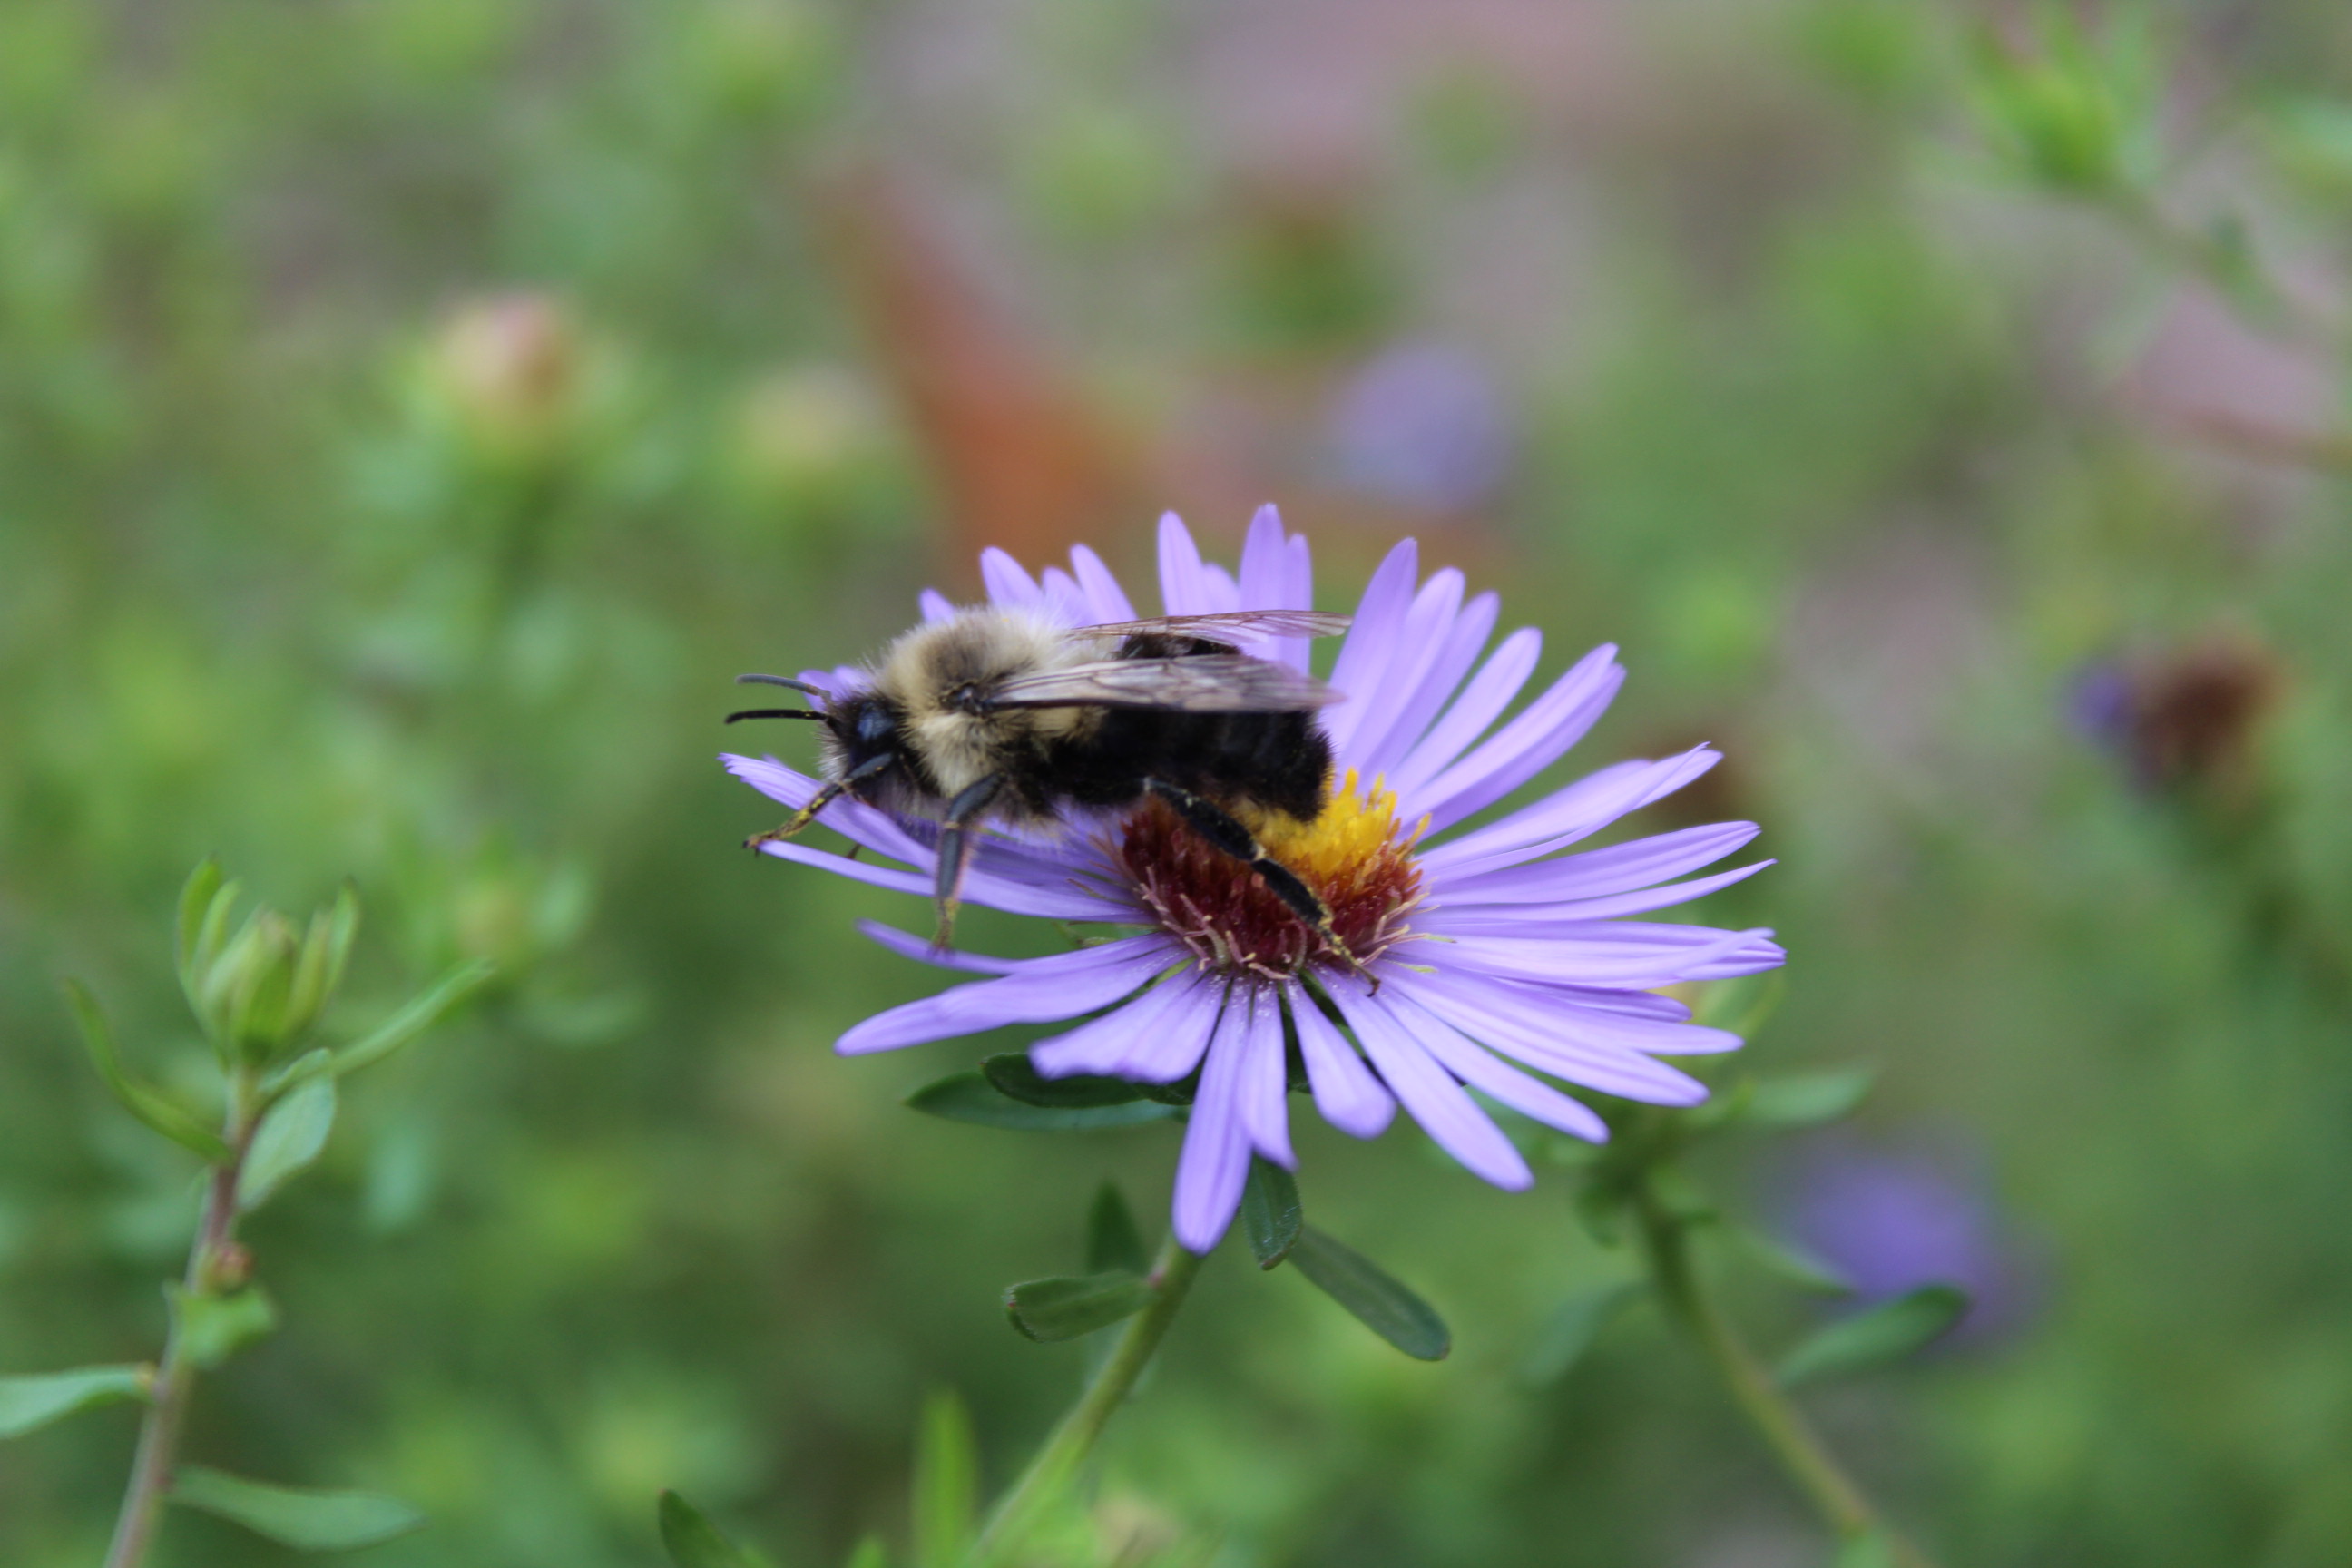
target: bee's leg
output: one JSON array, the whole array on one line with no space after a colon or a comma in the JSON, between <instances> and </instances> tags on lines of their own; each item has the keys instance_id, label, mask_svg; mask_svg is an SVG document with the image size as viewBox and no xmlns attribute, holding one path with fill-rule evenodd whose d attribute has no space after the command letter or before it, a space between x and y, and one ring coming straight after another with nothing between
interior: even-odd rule
<instances>
[{"instance_id":1,"label":"bee's leg","mask_svg":"<svg viewBox=\"0 0 2352 1568\"><path fill-rule=\"evenodd\" d=\"M1004 782L1002 774L986 776L963 789L949 804L940 840L934 895L940 919L933 947L943 950L949 946L961 888L974 847L970 827L999 795Z\"/></svg>"},{"instance_id":2,"label":"bee's leg","mask_svg":"<svg viewBox=\"0 0 2352 1568\"><path fill-rule=\"evenodd\" d=\"M855 796L855 785L884 771L897 761L894 753L884 753L869 759L841 777L825 783L809 803L782 826L751 836L744 841L744 847L755 849L764 843L787 840L798 835L814 821L823 808L845 793Z\"/></svg>"},{"instance_id":3,"label":"bee's leg","mask_svg":"<svg viewBox=\"0 0 2352 1568\"><path fill-rule=\"evenodd\" d=\"M1246 826L1213 803L1161 779L1144 780L1145 792L1169 805L1189 826L1217 850L1247 863L1259 879L1292 912L1317 932L1326 948L1378 991L1380 981L1354 954L1333 927L1328 907L1295 872L1267 854Z\"/></svg>"}]
</instances>

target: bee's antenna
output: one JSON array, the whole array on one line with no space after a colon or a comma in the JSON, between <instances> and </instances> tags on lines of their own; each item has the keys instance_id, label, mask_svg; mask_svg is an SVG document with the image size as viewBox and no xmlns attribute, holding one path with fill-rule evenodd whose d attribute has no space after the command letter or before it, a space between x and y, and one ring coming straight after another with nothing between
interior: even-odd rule
<instances>
[{"instance_id":1,"label":"bee's antenna","mask_svg":"<svg viewBox=\"0 0 2352 1568\"><path fill-rule=\"evenodd\" d=\"M828 695L822 688L799 680L769 674L745 673L735 678L737 684L768 684L794 689L806 694L822 698Z\"/></svg>"},{"instance_id":2,"label":"bee's antenna","mask_svg":"<svg viewBox=\"0 0 2352 1568\"><path fill-rule=\"evenodd\" d=\"M740 721L752 719L795 719L829 721L832 716L816 709L756 709L734 711L726 716L724 722L730 724Z\"/></svg>"}]
</instances>

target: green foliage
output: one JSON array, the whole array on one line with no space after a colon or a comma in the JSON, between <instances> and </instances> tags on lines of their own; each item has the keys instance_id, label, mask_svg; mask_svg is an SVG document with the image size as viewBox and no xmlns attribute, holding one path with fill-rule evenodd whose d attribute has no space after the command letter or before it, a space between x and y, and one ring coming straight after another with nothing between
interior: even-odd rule
<instances>
[{"instance_id":1,"label":"green foliage","mask_svg":"<svg viewBox=\"0 0 2352 1568\"><path fill-rule=\"evenodd\" d=\"M1298 1271L1372 1331L1409 1356L1424 1361L1443 1360L1451 1351L1451 1334L1442 1318L1420 1297L1360 1254L1310 1226L1301 1226L1290 1256Z\"/></svg>"},{"instance_id":2,"label":"green foliage","mask_svg":"<svg viewBox=\"0 0 2352 1568\"><path fill-rule=\"evenodd\" d=\"M1007 1288L1003 1298L1007 1317L1017 1332L1033 1341L1050 1342L1076 1338L1135 1314L1151 1303L1157 1293L1139 1274L1121 1269L1083 1277L1037 1279Z\"/></svg>"},{"instance_id":3,"label":"green foliage","mask_svg":"<svg viewBox=\"0 0 2352 1568\"><path fill-rule=\"evenodd\" d=\"M322 1150L336 1118L337 1100L333 1078L319 1075L298 1084L268 1109L256 1129L240 1172L236 1203L241 1213L258 1208L288 1179L311 1163Z\"/></svg>"},{"instance_id":4,"label":"green foliage","mask_svg":"<svg viewBox=\"0 0 2352 1568\"><path fill-rule=\"evenodd\" d=\"M79 982L68 980L64 986L90 1059L116 1100L145 1125L212 1163L226 1161L230 1152L221 1139L166 1095L132 1076L123 1063L110 1026L96 1001Z\"/></svg>"},{"instance_id":5,"label":"green foliage","mask_svg":"<svg viewBox=\"0 0 2352 1568\"><path fill-rule=\"evenodd\" d=\"M281 1543L304 1551L343 1551L375 1545L423 1529L427 1521L424 1513L393 1498L359 1490L301 1489L258 1482L201 1467L184 1466L176 1474L170 1495L173 1501L227 1519Z\"/></svg>"},{"instance_id":6,"label":"green foliage","mask_svg":"<svg viewBox=\"0 0 2352 1568\"><path fill-rule=\"evenodd\" d=\"M970 1415L955 1394L941 1391L926 1399L916 1453L912 1506L914 1568L961 1568L971 1550L979 1521L979 1459Z\"/></svg>"},{"instance_id":7,"label":"green foliage","mask_svg":"<svg viewBox=\"0 0 2352 1568\"><path fill-rule=\"evenodd\" d=\"M1139 1226L1115 1183L1106 1181L1097 1190L1088 1212L1084 1255L1086 1268L1091 1275L1120 1270L1139 1277L1150 1269L1150 1255Z\"/></svg>"},{"instance_id":8,"label":"green foliage","mask_svg":"<svg viewBox=\"0 0 2352 1568\"><path fill-rule=\"evenodd\" d=\"M1047 1131L1098 1131L1129 1127L1172 1118L1175 1108L1129 1093L1108 1103L1087 1102L1083 1098L1092 1090L1079 1089L1080 1103L1046 1105L1008 1095L982 1072L963 1072L938 1080L909 1094L904 1102L913 1109L948 1120L1011 1130Z\"/></svg>"},{"instance_id":9,"label":"green foliage","mask_svg":"<svg viewBox=\"0 0 2352 1568\"><path fill-rule=\"evenodd\" d=\"M660 1494L657 1509L657 1523L662 1542L673 1568L763 1568L763 1559L732 1542L677 1492L666 1489Z\"/></svg>"},{"instance_id":10,"label":"green foliage","mask_svg":"<svg viewBox=\"0 0 2352 1568\"><path fill-rule=\"evenodd\" d=\"M89 1366L54 1373L0 1375L0 1439L22 1436L84 1409L124 1400L145 1399L154 1369L142 1365Z\"/></svg>"},{"instance_id":11,"label":"green foliage","mask_svg":"<svg viewBox=\"0 0 2352 1568\"><path fill-rule=\"evenodd\" d=\"M1787 1354L1779 1364L1778 1377L1787 1386L1876 1368L1907 1358L1949 1331L1969 1310L1969 1294L1950 1285L1927 1285L1826 1325Z\"/></svg>"},{"instance_id":12,"label":"green foliage","mask_svg":"<svg viewBox=\"0 0 2352 1568\"><path fill-rule=\"evenodd\" d=\"M1297 1246L1303 1229L1303 1211L1295 1178L1287 1169L1254 1154L1244 1189L1239 1220L1260 1269L1272 1269L1289 1257Z\"/></svg>"},{"instance_id":13,"label":"green foliage","mask_svg":"<svg viewBox=\"0 0 2352 1568\"><path fill-rule=\"evenodd\" d=\"M258 1285L226 1291L204 1289L191 1291L174 1283L165 1288L173 1313L175 1342L189 1362L203 1371L216 1368L243 1348L274 1332L279 1323L275 1304Z\"/></svg>"},{"instance_id":14,"label":"green foliage","mask_svg":"<svg viewBox=\"0 0 2352 1568\"><path fill-rule=\"evenodd\" d=\"M1620 1281L1573 1293L1556 1309L1520 1365L1519 1375L1526 1384L1539 1387L1559 1381L1581 1361L1601 1332L1629 1306L1646 1293L1643 1283Z\"/></svg>"}]
</instances>

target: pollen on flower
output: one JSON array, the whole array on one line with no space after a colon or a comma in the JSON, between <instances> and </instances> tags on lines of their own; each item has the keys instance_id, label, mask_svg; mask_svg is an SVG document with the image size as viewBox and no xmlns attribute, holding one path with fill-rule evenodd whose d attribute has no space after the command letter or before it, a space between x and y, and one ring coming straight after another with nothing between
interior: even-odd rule
<instances>
[{"instance_id":1,"label":"pollen on flower","mask_svg":"<svg viewBox=\"0 0 2352 1568\"><path fill-rule=\"evenodd\" d=\"M1129 815L1118 826L1113 850L1159 922L1210 967L1281 979L1312 964L1342 965L1322 936L1281 901L1250 867L1209 845L1156 799ZM1366 791L1351 769L1312 823L1270 814L1258 814L1248 822L1266 853L1300 877L1329 910L1333 931L1360 963L1373 960L1407 934L1406 917L1422 897L1422 875L1411 853L1425 823L1400 835L1396 796L1378 781Z\"/></svg>"}]
</instances>

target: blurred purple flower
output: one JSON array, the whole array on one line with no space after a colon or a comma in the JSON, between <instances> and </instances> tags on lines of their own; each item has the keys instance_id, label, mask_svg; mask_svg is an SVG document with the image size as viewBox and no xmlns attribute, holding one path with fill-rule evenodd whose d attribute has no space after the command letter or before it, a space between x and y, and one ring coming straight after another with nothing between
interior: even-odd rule
<instances>
[{"instance_id":1,"label":"blurred purple flower","mask_svg":"<svg viewBox=\"0 0 2352 1568\"><path fill-rule=\"evenodd\" d=\"M1444 512L1469 511L1494 498L1509 476L1516 444L1506 400L1485 367L1462 352L1431 343L1406 343L1389 349L1362 367L1339 390L1328 416L1327 435L1334 477L1339 484L1396 505Z\"/></svg>"},{"instance_id":2,"label":"blurred purple flower","mask_svg":"<svg viewBox=\"0 0 2352 1568\"><path fill-rule=\"evenodd\" d=\"M1213 1248L1236 1212L1252 1153L1291 1167L1285 1058L1295 1041L1318 1110L1334 1127L1367 1138L1385 1129L1399 1101L1441 1146L1475 1174L1509 1190L1532 1184L1530 1167L1468 1090L1577 1136L1602 1141L1607 1128L1591 1109L1502 1058L1593 1090L1655 1103L1695 1104L1706 1087L1655 1057L1736 1048L1738 1036L1689 1023L1688 1008L1654 992L1673 982L1750 974L1783 962L1769 932L1627 921L1743 879L1769 862L1673 883L1750 841L1751 823L1695 827L1565 857L1557 853L1706 772L1717 755L1705 745L1661 762L1617 763L1470 831L1448 833L1554 763L1598 721L1623 679L1610 646L1594 649L1507 723L1494 727L1535 669L1541 635L1523 627L1480 659L1499 613L1495 594L1467 598L1458 570L1420 579L1416 546L1407 540L1373 574L1329 679L1349 699L1321 715L1339 775L1330 805L1313 825L1265 825L1266 847L1321 894L1343 939L1380 984L1345 966L1239 862L1213 850L1156 805L1041 834L993 832L977 853L966 900L1051 920L1146 928L1045 959L1013 960L932 951L923 938L869 925L874 939L908 956L995 977L892 1008L852 1027L836 1046L845 1055L889 1049L1013 1025L1078 1021L1030 1050L1039 1072L1171 1083L1201 1073L1174 1183L1174 1233L1195 1253ZM1181 521L1164 518L1159 541L1162 602L1171 616L1312 605L1307 546L1265 508L1251 528L1238 576L1202 563ZM1036 578L994 549L981 563L992 602L1076 626L1133 619L1129 599L1091 551ZM914 894L931 892L935 851L898 820L845 797L826 811L826 823L905 869L772 840L766 853ZM774 760L726 756L730 772L796 810L819 784ZM1265 644L1265 656L1305 667L1304 643ZM803 679L837 692L856 671L815 672ZM944 598L925 595L926 616L952 613Z\"/></svg>"},{"instance_id":3,"label":"blurred purple flower","mask_svg":"<svg viewBox=\"0 0 2352 1568\"><path fill-rule=\"evenodd\" d=\"M1859 1305L1870 1305L1934 1282L1956 1285L1969 1292L1972 1303L1957 1333L1975 1340L2012 1329L2029 1315L2036 1291L2024 1251L2003 1223L1973 1161L1946 1152L1918 1149L1886 1152L1841 1139L1827 1142L1799 1157L1790 1173L1781 1206L1781 1233L1851 1283Z\"/></svg>"}]
</instances>

